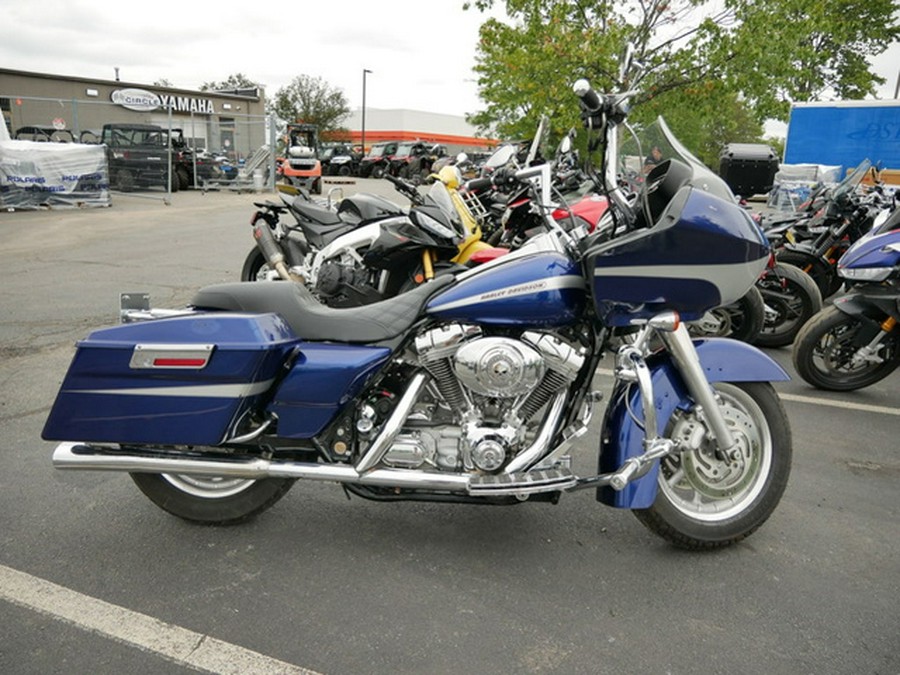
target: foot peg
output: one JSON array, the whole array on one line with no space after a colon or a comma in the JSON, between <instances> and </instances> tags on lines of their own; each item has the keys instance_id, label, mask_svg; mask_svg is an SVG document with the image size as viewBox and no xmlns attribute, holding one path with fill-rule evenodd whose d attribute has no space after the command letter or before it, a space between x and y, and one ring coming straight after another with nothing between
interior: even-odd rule
<instances>
[{"instance_id":1,"label":"foot peg","mask_svg":"<svg viewBox=\"0 0 900 675\"><path fill-rule=\"evenodd\" d=\"M530 494L544 492L560 491L574 486L577 480L575 476L570 470L561 468L502 474L475 476L469 479L468 491L471 496L488 496Z\"/></svg>"}]
</instances>

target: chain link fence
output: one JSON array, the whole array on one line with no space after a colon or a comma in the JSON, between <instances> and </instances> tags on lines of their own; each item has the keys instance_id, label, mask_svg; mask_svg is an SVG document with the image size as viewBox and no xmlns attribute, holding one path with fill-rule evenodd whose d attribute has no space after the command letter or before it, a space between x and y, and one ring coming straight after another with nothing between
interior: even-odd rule
<instances>
[{"instance_id":1,"label":"chain link fence","mask_svg":"<svg viewBox=\"0 0 900 675\"><path fill-rule=\"evenodd\" d=\"M238 110L217 113L199 98L159 96L163 105L152 110L139 111L123 107L121 103L90 100L69 100L11 95L0 91L0 105L12 139L104 145L107 160L109 189L113 192L167 200L173 192L186 189L219 190L249 190L274 189L276 137L272 116L243 114Z\"/></svg>"}]
</instances>

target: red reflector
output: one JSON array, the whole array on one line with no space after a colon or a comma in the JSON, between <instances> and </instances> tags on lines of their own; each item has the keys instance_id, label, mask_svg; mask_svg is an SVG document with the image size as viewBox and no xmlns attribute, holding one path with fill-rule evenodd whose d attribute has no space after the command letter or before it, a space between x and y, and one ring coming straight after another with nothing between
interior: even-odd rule
<instances>
[{"instance_id":1,"label":"red reflector","mask_svg":"<svg viewBox=\"0 0 900 675\"><path fill-rule=\"evenodd\" d=\"M153 367L187 367L200 368L206 365L208 359L202 358L155 358L153 361Z\"/></svg>"}]
</instances>

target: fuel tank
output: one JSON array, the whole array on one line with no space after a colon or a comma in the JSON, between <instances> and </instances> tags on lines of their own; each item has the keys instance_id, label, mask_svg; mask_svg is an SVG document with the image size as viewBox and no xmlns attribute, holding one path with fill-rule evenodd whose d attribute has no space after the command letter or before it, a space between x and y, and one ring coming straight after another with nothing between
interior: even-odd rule
<instances>
[{"instance_id":1,"label":"fuel tank","mask_svg":"<svg viewBox=\"0 0 900 675\"><path fill-rule=\"evenodd\" d=\"M486 325L515 327L532 326L558 326L570 324L581 314L585 300L585 283L580 266L561 254L552 252L540 252L526 257L506 258L466 274L457 284L433 297L425 308L428 314L443 320L456 320Z\"/></svg>"}]
</instances>

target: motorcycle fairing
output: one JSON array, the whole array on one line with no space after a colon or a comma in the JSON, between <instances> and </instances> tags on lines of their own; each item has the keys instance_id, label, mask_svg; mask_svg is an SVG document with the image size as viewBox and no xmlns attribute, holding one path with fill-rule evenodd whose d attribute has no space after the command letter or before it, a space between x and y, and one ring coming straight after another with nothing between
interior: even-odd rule
<instances>
[{"instance_id":1,"label":"motorcycle fairing","mask_svg":"<svg viewBox=\"0 0 900 675\"><path fill-rule=\"evenodd\" d=\"M222 442L241 418L273 385L289 352L295 349L300 341L278 314L227 314L198 314L126 324L95 331L79 344L41 435L44 439L147 444L214 445Z\"/></svg>"},{"instance_id":2,"label":"motorcycle fairing","mask_svg":"<svg viewBox=\"0 0 900 675\"><path fill-rule=\"evenodd\" d=\"M897 288L889 285L880 286L873 284L867 285L864 292L852 291L845 295L835 298L832 303L837 309L845 314L858 318L871 324L877 331L886 314L900 320L900 293Z\"/></svg>"},{"instance_id":3,"label":"motorcycle fairing","mask_svg":"<svg viewBox=\"0 0 900 675\"><path fill-rule=\"evenodd\" d=\"M737 205L688 185L681 188L653 226L594 246L585 253L585 264L598 314L605 323L614 326L630 326L635 319L648 319L661 311L676 310L684 321L696 320L712 308L732 303L745 294L765 268L769 254L769 247L757 224Z\"/></svg>"},{"instance_id":4,"label":"motorcycle fairing","mask_svg":"<svg viewBox=\"0 0 900 675\"><path fill-rule=\"evenodd\" d=\"M694 341L701 365L709 382L740 382L783 381L791 379L778 363L753 346L731 339L711 338ZM611 397L604 419L599 462L599 474L617 471L627 459L643 454L645 434L642 427L641 402L638 388L620 381ZM662 434L672 414L679 408L688 409L693 403L668 352L657 352L646 360L650 370L658 424L658 433ZM630 509L650 508L656 496L659 462L654 462L649 472L644 476L628 484L624 490L618 492L609 487L600 487L597 492L597 500L612 507Z\"/></svg>"},{"instance_id":5,"label":"motorcycle fairing","mask_svg":"<svg viewBox=\"0 0 900 675\"><path fill-rule=\"evenodd\" d=\"M278 416L278 436L285 438L310 438L319 434L346 404L357 396L372 375L391 355L390 348L307 342L302 344L289 374L279 385L268 410Z\"/></svg>"}]
</instances>

